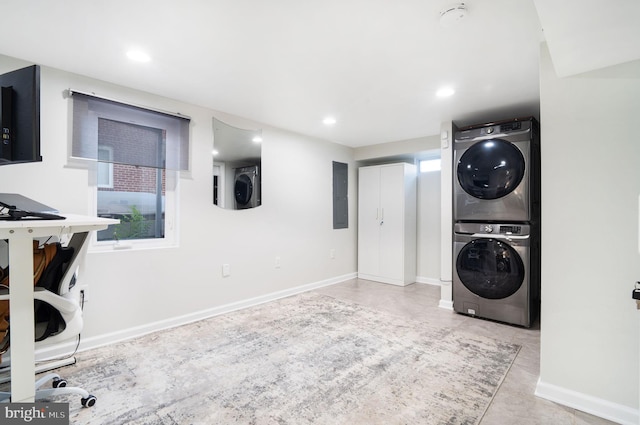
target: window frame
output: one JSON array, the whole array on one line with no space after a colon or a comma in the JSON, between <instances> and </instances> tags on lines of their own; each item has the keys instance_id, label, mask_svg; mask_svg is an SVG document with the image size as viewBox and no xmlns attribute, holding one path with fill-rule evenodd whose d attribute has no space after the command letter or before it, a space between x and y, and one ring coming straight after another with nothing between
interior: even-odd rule
<instances>
[{"instance_id":1,"label":"window frame","mask_svg":"<svg viewBox=\"0 0 640 425\"><path fill-rule=\"evenodd\" d=\"M130 249L134 250L141 249L172 248L177 246L178 234L176 225L178 208L178 172L174 170L165 170L167 184L165 189L164 234L164 238L133 239L97 241L97 232L92 232L92 238L90 248L90 252L101 252L126 249ZM95 216L97 214L98 188L96 184L90 187L90 206ZM170 180L176 183L168 184Z\"/></svg>"},{"instance_id":2,"label":"window frame","mask_svg":"<svg viewBox=\"0 0 640 425\"><path fill-rule=\"evenodd\" d=\"M92 232L90 248L90 252L106 252L115 250L130 249L136 250L141 249L171 248L177 246L178 237L177 218L178 214L179 184L180 170L165 169L165 189L164 238L136 239L98 241L96 232ZM100 110L89 110L88 115L88 124L97 130L86 136L93 138L96 146L98 146L98 120L102 118L132 124L156 128L167 128L166 121L160 118L155 119L137 114L135 109L129 110L114 108L104 108ZM89 210L93 215L97 215L98 189L98 161L86 158L71 157L70 161L75 163L79 162L92 164L89 168Z\"/></svg>"}]
</instances>

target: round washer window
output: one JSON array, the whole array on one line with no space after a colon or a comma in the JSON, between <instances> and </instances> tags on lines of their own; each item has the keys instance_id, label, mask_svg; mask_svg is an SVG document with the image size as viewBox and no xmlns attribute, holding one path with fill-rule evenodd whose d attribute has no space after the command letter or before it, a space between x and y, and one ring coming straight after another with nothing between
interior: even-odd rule
<instances>
[{"instance_id":1,"label":"round washer window","mask_svg":"<svg viewBox=\"0 0 640 425\"><path fill-rule=\"evenodd\" d=\"M236 202L241 205L246 205L250 200L252 195L253 189L253 185L251 180L248 176L244 174L239 174L236 178L234 190Z\"/></svg>"},{"instance_id":2,"label":"round washer window","mask_svg":"<svg viewBox=\"0 0 640 425\"><path fill-rule=\"evenodd\" d=\"M464 191L477 198L490 200L503 197L515 190L524 177L525 165L524 157L518 148L511 143L500 139L492 139L476 143L466 150L458 162L457 169L457 178Z\"/></svg>"},{"instance_id":3,"label":"round washer window","mask_svg":"<svg viewBox=\"0 0 640 425\"><path fill-rule=\"evenodd\" d=\"M501 299L513 295L521 286L524 280L524 264L518 253L509 244L493 239L476 239L465 245L457 256L456 263L456 271L461 281L468 290L481 297L488 299Z\"/></svg>"}]
</instances>

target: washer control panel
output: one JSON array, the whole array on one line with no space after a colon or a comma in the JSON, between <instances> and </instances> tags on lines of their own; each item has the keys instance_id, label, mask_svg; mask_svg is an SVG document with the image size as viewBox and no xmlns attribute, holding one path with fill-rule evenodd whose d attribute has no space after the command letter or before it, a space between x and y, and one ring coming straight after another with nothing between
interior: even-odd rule
<instances>
[{"instance_id":1,"label":"washer control panel","mask_svg":"<svg viewBox=\"0 0 640 425\"><path fill-rule=\"evenodd\" d=\"M475 234L480 234L517 235L530 235L530 225L526 224L510 224L480 223L462 222L460 223L455 223L454 228L454 232L457 234L466 234L470 235Z\"/></svg>"},{"instance_id":2,"label":"washer control panel","mask_svg":"<svg viewBox=\"0 0 640 425\"><path fill-rule=\"evenodd\" d=\"M523 228L519 225L500 225L500 227L499 232L503 234L521 234Z\"/></svg>"}]
</instances>

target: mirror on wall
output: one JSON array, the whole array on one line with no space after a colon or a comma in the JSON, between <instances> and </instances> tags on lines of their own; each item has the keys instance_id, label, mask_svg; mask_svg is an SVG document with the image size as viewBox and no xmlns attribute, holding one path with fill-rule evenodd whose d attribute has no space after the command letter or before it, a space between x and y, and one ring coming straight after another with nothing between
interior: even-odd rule
<instances>
[{"instance_id":1,"label":"mirror on wall","mask_svg":"<svg viewBox=\"0 0 640 425\"><path fill-rule=\"evenodd\" d=\"M254 208L260 206L262 202L261 195L261 154L262 130L243 129L235 127L213 118L213 203L222 208L236 210Z\"/></svg>"}]
</instances>

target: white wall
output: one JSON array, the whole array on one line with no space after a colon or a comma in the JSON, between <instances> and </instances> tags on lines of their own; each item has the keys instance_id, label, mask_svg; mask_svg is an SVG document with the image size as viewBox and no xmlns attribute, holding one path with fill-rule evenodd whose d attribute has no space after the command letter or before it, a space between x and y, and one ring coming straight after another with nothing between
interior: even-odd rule
<instances>
[{"instance_id":1,"label":"white wall","mask_svg":"<svg viewBox=\"0 0 640 425\"><path fill-rule=\"evenodd\" d=\"M454 138L457 127L450 121L441 123L441 132L440 136L442 167L441 168L441 214L440 235L441 253L440 270L441 292L439 306L453 311L452 277L453 273L453 192L453 148Z\"/></svg>"},{"instance_id":2,"label":"white wall","mask_svg":"<svg viewBox=\"0 0 640 425\"><path fill-rule=\"evenodd\" d=\"M179 112L191 117L192 177L181 179L179 190L179 247L173 248L132 251L96 252L88 254L82 283L89 285L85 314L84 347L152 329L160 323L174 323L198 311L213 311L218 307L282 291L290 291L302 285L319 285L334 282L354 275L356 271L356 168L353 161L353 149L276 129L218 112L44 67L41 71L41 126L43 162L0 166L0 191L20 193L69 213L90 214L87 170L67 167L67 149L71 136L71 101L63 97L64 90L70 88L158 109ZM252 210L236 211L222 210L212 204L212 116L234 125L249 128L263 128L263 206ZM349 229L332 229L332 161L349 163ZM0 73L32 64L0 56ZM231 264L231 277L222 278L220 271L223 263ZM281 257L281 268L275 268L275 256ZM330 259L329 252L335 248L335 259Z\"/></svg>"},{"instance_id":3,"label":"white wall","mask_svg":"<svg viewBox=\"0 0 640 425\"><path fill-rule=\"evenodd\" d=\"M354 149L354 159L358 161L368 161L387 158L397 158L401 157L414 159L433 155L433 151L440 148L440 143L439 136L428 136L412 139L391 142L372 145L362 146Z\"/></svg>"},{"instance_id":4,"label":"white wall","mask_svg":"<svg viewBox=\"0 0 640 425\"><path fill-rule=\"evenodd\" d=\"M624 423L638 423L639 369L638 313L630 294L635 281L640 280L639 223L638 199L640 192L640 143L638 139L638 121L640 110L640 61L572 77L557 78L547 50L544 44L541 53L542 216L542 289L540 381L537 390L538 395Z\"/></svg>"},{"instance_id":5,"label":"white wall","mask_svg":"<svg viewBox=\"0 0 640 425\"><path fill-rule=\"evenodd\" d=\"M418 281L433 284L440 284L441 239L440 228L442 210L441 205L441 171L423 172L418 171L417 198L417 218L417 271ZM435 158L440 158L439 151Z\"/></svg>"}]
</instances>

